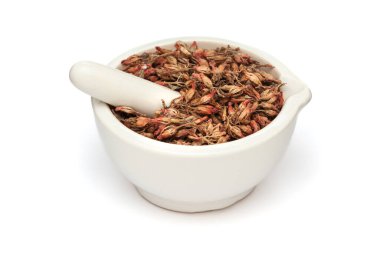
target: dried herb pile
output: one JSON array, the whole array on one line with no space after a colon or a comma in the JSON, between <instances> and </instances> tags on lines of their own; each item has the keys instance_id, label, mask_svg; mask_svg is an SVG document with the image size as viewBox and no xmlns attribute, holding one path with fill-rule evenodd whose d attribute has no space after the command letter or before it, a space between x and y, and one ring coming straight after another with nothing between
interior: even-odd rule
<instances>
[{"instance_id":1,"label":"dried herb pile","mask_svg":"<svg viewBox=\"0 0 380 253\"><path fill-rule=\"evenodd\" d=\"M181 96L169 105L163 105L162 109L156 112L154 117L150 118L127 106L112 107L113 113L125 126L142 135L154 139L170 143L186 145L203 145L221 143L242 138L258 131L266 126L277 116L283 105L284 101L281 89L283 83L267 72L274 67L268 64L261 64L236 48L228 46L210 50L199 48L195 41L191 45L178 41L173 51L156 46L155 52L133 55L122 61L122 70L161 85L180 92Z\"/></svg>"}]
</instances>

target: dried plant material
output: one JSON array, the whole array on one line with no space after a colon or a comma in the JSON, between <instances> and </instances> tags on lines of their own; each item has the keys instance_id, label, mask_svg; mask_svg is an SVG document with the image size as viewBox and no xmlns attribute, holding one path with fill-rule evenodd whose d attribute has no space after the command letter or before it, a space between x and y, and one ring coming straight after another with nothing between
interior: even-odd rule
<instances>
[{"instance_id":1,"label":"dried plant material","mask_svg":"<svg viewBox=\"0 0 380 253\"><path fill-rule=\"evenodd\" d=\"M164 106L151 118L139 112L128 106L111 107L114 114L125 126L146 137L164 142L182 145L206 145L222 143L239 139L252 134L267 126L279 113L284 103L283 94L281 90L283 83L268 72L275 67L268 64L261 64L236 48L228 46L214 49L200 49L195 41L189 45L183 42L177 41L174 50L156 47L154 52L140 54L131 56L121 62L122 70L179 92L182 96L172 101L169 106Z\"/></svg>"},{"instance_id":2,"label":"dried plant material","mask_svg":"<svg viewBox=\"0 0 380 253\"><path fill-rule=\"evenodd\" d=\"M261 82L258 74L247 72L249 71L245 71L244 73L245 77L253 83L253 84L258 85L262 85L262 83Z\"/></svg>"}]
</instances>

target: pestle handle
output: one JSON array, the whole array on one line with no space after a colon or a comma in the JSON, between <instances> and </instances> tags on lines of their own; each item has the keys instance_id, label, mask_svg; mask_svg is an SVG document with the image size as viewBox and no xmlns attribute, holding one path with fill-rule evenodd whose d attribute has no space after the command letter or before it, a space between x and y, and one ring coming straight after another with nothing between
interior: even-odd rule
<instances>
[{"instance_id":1,"label":"pestle handle","mask_svg":"<svg viewBox=\"0 0 380 253\"><path fill-rule=\"evenodd\" d=\"M70 80L77 88L89 95L102 101L114 106L126 105L132 107L138 111L146 114L151 115L157 110L162 108L162 100L164 100L166 105L170 104L172 100L180 96L178 92L169 89L144 79L107 66L92 62L82 61L73 65L70 71Z\"/></svg>"}]
</instances>

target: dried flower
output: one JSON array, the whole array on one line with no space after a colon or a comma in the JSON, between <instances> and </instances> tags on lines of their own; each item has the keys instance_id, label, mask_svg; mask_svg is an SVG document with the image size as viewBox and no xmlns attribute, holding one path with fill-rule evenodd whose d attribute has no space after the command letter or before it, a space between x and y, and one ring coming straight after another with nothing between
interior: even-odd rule
<instances>
[{"instance_id":1,"label":"dried flower","mask_svg":"<svg viewBox=\"0 0 380 253\"><path fill-rule=\"evenodd\" d=\"M131 56L121 62L121 70L180 92L181 96L173 101L168 107L164 105L162 109L157 111L153 117L148 117L128 106L112 107L113 113L124 125L146 137L161 141L182 145L207 145L227 142L245 137L258 131L267 125L278 115L284 103L283 93L280 89L283 83L269 72L273 67L269 64L261 64L239 50L230 46L213 49L201 49L196 42L189 44L179 41L174 44L174 50L160 47L155 47L156 51Z\"/></svg>"}]
</instances>

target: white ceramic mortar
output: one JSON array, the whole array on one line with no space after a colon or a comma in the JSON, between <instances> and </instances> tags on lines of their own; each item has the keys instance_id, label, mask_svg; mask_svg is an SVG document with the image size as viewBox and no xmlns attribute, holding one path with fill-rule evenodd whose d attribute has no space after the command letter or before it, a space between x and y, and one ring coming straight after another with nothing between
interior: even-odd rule
<instances>
[{"instance_id":1,"label":"white ceramic mortar","mask_svg":"<svg viewBox=\"0 0 380 253\"><path fill-rule=\"evenodd\" d=\"M171 49L177 40L188 42L197 41L199 46L203 48L213 48L229 45L239 48L244 52L263 63L269 63L275 66L273 74L286 83L283 89L285 100L284 106L278 116L267 126L261 130L247 137L227 143L203 146L187 146L164 143L141 136L126 127L115 118L107 104L93 98L92 103L97 126L102 140L110 157L121 171L136 187L139 192L144 198L157 205L172 210L186 212L198 212L224 208L247 196L278 162L286 149L294 129L298 113L311 100L311 93L307 86L293 74L281 63L269 55L257 49L234 42L221 39L197 37L186 37L154 42L131 50L114 59L108 66L118 68L122 60L133 54L154 50L155 45Z\"/></svg>"}]
</instances>

